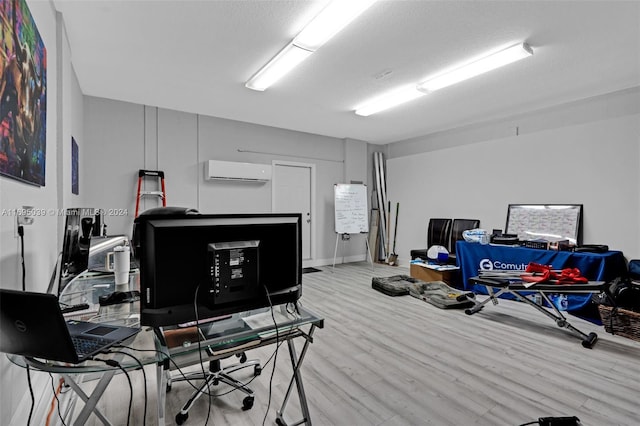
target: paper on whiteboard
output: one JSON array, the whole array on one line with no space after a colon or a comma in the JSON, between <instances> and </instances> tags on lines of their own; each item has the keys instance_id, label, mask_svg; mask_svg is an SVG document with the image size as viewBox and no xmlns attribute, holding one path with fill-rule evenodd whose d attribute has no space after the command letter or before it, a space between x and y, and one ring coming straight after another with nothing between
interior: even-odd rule
<instances>
[{"instance_id":1,"label":"paper on whiteboard","mask_svg":"<svg viewBox=\"0 0 640 426\"><path fill-rule=\"evenodd\" d=\"M334 186L335 212L335 229L336 233L345 234L368 233L368 212L366 186L361 184L337 184Z\"/></svg>"}]
</instances>

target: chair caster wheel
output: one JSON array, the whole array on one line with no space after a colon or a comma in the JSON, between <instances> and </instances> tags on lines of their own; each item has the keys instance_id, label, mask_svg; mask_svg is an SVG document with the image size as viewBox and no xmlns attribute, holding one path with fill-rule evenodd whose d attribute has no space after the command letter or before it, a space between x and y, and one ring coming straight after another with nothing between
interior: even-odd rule
<instances>
[{"instance_id":1,"label":"chair caster wheel","mask_svg":"<svg viewBox=\"0 0 640 426\"><path fill-rule=\"evenodd\" d=\"M245 353L241 353L243 354L239 354L235 355L239 358L239 362L241 363L245 363L247 361L247 357Z\"/></svg>"},{"instance_id":2,"label":"chair caster wheel","mask_svg":"<svg viewBox=\"0 0 640 426\"><path fill-rule=\"evenodd\" d=\"M212 381L212 385L215 386L217 386L219 384L219 380L217 379L213 379Z\"/></svg>"},{"instance_id":3,"label":"chair caster wheel","mask_svg":"<svg viewBox=\"0 0 640 426\"><path fill-rule=\"evenodd\" d=\"M587 339L583 340L582 343L582 347L590 349L595 344L598 338L596 333L593 332L588 335Z\"/></svg>"},{"instance_id":4,"label":"chair caster wheel","mask_svg":"<svg viewBox=\"0 0 640 426\"><path fill-rule=\"evenodd\" d=\"M244 398L243 403L242 410L246 411L252 408L254 403L254 397L252 396L248 396Z\"/></svg>"},{"instance_id":5,"label":"chair caster wheel","mask_svg":"<svg viewBox=\"0 0 640 426\"><path fill-rule=\"evenodd\" d=\"M565 327L566 325L566 321L561 319L556 321L557 322L557 326L561 328Z\"/></svg>"},{"instance_id":6,"label":"chair caster wheel","mask_svg":"<svg viewBox=\"0 0 640 426\"><path fill-rule=\"evenodd\" d=\"M254 376L258 376L260 375L262 371L262 367L259 365L255 365L254 370Z\"/></svg>"},{"instance_id":7,"label":"chair caster wheel","mask_svg":"<svg viewBox=\"0 0 640 426\"><path fill-rule=\"evenodd\" d=\"M276 417L276 424L279 426L286 426L284 422L278 417L277 419Z\"/></svg>"},{"instance_id":8,"label":"chair caster wheel","mask_svg":"<svg viewBox=\"0 0 640 426\"><path fill-rule=\"evenodd\" d=\"M167 383L166 386L166 392L170 392L172 388L172 387L171 383Z\"/></svg>"},{"instance_id":9,"label":"chair caster wheel","mask_svg":"<svg viewBox=\"0 0 640 426\"><path fill-rule=\"evenodd\" d=\"M188 418L188 413L178 413L175 418L176 423L179 425L183 424Z\"/></svg>"}]
</instances>

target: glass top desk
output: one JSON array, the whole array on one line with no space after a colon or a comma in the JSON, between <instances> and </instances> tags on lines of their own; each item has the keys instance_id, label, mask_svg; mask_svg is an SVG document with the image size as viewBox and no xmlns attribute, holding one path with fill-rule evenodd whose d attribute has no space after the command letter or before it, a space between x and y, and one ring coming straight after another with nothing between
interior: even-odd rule
<instances>
[{"instance_id":1,"label":"glass top desk","mask_svg":"<svg viewBox=\"0 0 640 426\"><path fill-rule=\"evenodd\" d=\"M101 308L99 301L100 297L109 295L116 291L140 291L140 278L138 269L130 270L128 285L120 285L116 287L113 273L92 272L86 271L78 275L64 284L64 287L59 296L59 301L62 308L86 303L87 308L65 314L67 318L100 322L107 320L110 314L112 320L120 320L119 324L136 326L139 321L139 303L124 304L110 309ZM95 318L98 314L102 318Z\"/></svg>"},{"instance_id":2,"label":"glass top desk","mask_svg":"<svg viewBox=\"0 0 640 426\"><path fill-rule=\"evenodd\" d=\"M311 425L311 421L300 369L310 343L313 343L313 336L315 329L324 327L324 319L299 303L294 306L290 304L274 306L272 311L268 307L220 317L212 321L204 320L197 325L200 332L196 332L195 324L191 323L184 327L164 327L156 330L158 339L159 351L169 354L170 360L165 361L166 372L160 385L165 389L170 380L170 369L197 364L201 362L224 358L260 347L287 342L292 370L292 375L280 409L276 413L276 422L280 425L287 425L284 412L295 384L302 413L302 419L291 424L303 424ZM294 345L294 340L299 338L305 340L299 355Z\"/></svg>"},{"instance_id":3,"label":"glass top desk","mask_svg":"<svg viewBox=\"0 0 640 426\"><path fill-rule=\"evenodd\" d=\"M95 413L102 423L109 425L109 421L95 406L104 393L112 378L123 369L129 371L139 369L140 365L157 365L158 381L162 373L162 367L168 356L165 352L159 352L154 329L144 326L138 334L111 348L111 353L98 355L96 359L117 361L119 366L109 366L104 361L90 360L77 364L70 364L9 354L8 359L13 363L24 368L28 366L31 370L59 374L85 404L73 421L73 425L84 425L91 413ZM104 307L99 306L99 296L112 293L115 289L115 282L113 274L84 272L75 277L67 283L59 298L62 307L84 303L89 306L85 309L65 314L65 319L74 319L106 324L123 325L134 327L139 327L139 303L129 303ZM80 385L84 379L99 377L97 384L88 396ZM138 270L133 270L130 275L129 290L138 289L139 280ZM164 406L158 408L158 418L164 421Z\"/></svg>"},{"instance_id":4,"label":"glass top desk","mask_svg":"<svg viewBox=\"0 0 640 426\"><path fill-rule=\"evenodd\" d=\"M111 348L109 353L100 355L94 358L101 360L117 361L120 367L107 365L104 361L90 360L77 364L69 364L61 362L45 360L11 354L6 355L12 363L24 368L28 367L33 371L39 371L48 373L59 374L75 393L85 404L72 422L65 418L65 424L84 425L91 413L95 414L103 424L108 425L112 424L100 411L96 406L114 376L123 370L130 371L140 368L140 364L145 365L157 364L158 380L162 374L162 364L168 358L166 354L156 351L155 340L155 335L152 329L145 327L138 334ZM81 386L85 377L93 377L97 375L99 379L91 393L87 395ZM158 419L164 419L164 407L158 407Z\"/></svg>"},{"instance_id":5,"label":"glass top desk","mask_svg":"<svg viewBox=\"0 0 640 426\"><path fill-rule=\"evenodd\" d=\"M196 364L203 360L220 359L255 348L287 341L292 368L292 375L286 395L277 416L279 424L286 424L284 412L294 384L296 385L303 418L299 423L311 424L300 369L309 344L313 342L313 334L316 328L324 327L324 319L298 304L292 310L290 305L274 306L273 312L277 325L275 326L269 307L226 316L214 321L202 320L199 325L200 333L205 337L200 343L185 341L177 347L169 347L164 336L171 330L177 330L182 327L166 327L161 330L143 326L139 333L113 349L114 353L100 355L99 359L116 359L122 368L129 371L139 369L138 361L144 365L156 364L158 408L158 424L164 425L166 390L171 368ZM114 375L121 371L119 367L109 366L101 361L88 361L78 364L69 364L14 355L7 355L11 363L37 371L59 374L85 404L73 422L74 425L83 425L93 412L106 426L112 423L95 407ZM133 327L139 326L139 302L107 307L99 307L99 296L112 293L115 289L113 274L93 273L88 272L79 275L68 283L60 296L61 305L73 305L86 302L90 308L65 314L66 318ZM99 380L92 393L88 396L79 385L84 375L100 375ZM139 290L139 272L132 269L128 290ZM293 341L297 338L304 339L305 342L298 356ZM203 350L201 358L199 349Z\"/></svg>"}]
</instances>

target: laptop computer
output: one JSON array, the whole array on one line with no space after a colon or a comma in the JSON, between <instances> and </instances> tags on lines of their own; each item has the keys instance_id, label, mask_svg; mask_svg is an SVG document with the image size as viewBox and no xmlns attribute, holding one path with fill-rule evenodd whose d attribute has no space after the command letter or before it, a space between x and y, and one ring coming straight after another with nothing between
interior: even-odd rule
<instances>
[{"instance_id":1,"label":"laptop computer","mask_svg":"<svg viewBox=\"0 0 640 426\"><path fill-rule=\"evenodd\" d=\"M64 319L57 296L50 294L0 289L0 351L20 355L76 364L84 361L139 332L139 328L126 327Z\"/></svg>"}]
</instances>

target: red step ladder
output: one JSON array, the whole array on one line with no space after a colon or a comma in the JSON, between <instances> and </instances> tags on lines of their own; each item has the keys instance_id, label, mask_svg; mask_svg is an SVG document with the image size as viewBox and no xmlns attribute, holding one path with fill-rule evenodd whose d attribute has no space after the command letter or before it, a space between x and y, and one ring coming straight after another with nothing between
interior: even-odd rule
<instances>
[{"instance_id":1,"label":"red step ladder","mask_svg":"<svg viewBox=\"0 0 640 426\"><path fill-rule=\"evenodd\" d=\"M140 169L139 174L137 188L136 204L135 213L135 218L138 218L140 199L144 196L153 196L160 197L162 202L162 206L166 208L166 195L164 177L164 171L144 170ZM144 178L155 178L159 179L159 187L162 189L159 191L141 191L142 182Z\"/></svg>"}]
</instances>

